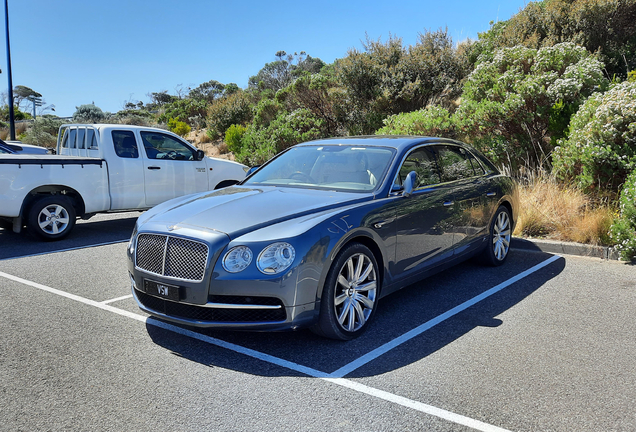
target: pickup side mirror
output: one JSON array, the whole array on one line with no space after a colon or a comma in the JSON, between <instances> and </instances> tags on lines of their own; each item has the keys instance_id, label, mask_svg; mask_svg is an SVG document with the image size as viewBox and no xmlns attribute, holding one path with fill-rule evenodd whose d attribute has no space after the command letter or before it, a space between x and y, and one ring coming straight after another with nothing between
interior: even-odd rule
<instances>
[{"instance_id":1,"label":"pickup side mirror","mask_svg":"<svg viewBox=\"0 0 636 432\"><path fill-rule=\"evenodd\" d=\"M205 153L203 150L197 149L196 152L195 157L197 161L201 161L205 157Z\"/></svg>"},{"instance_id":2,"label":"pickup side mirror","mask_svg":"<svg viewBox=\"0 0 636 432\"><path fill-rule=\"evenodd\" d=\"M417 183L417 174L415 171L411 171L407 176L405 180L404 181L404 189L403 196L405 197L409 197L412 193L416 183Z\"/></svg>"}]
</instances>

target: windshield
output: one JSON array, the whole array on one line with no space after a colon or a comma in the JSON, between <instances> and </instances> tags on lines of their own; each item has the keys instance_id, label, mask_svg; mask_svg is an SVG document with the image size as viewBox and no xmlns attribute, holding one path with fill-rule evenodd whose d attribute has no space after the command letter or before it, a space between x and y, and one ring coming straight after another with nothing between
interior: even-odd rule
<instances>
[{"instance_id":1,"label":"windshield","mask_svg":"<svg viewBox=\"0 0 636 432\"><path fill-rule=\"evenodd\" d=\"M366 192L374 190L382 181L394 154L394 150L382 147L349 146L341 145L323 145L321 146L307 146L295 147L279 156L261 169L245 182L246 185L264 185L285 186L339 190L357 192Z\"/></svg>"}]
</instances>

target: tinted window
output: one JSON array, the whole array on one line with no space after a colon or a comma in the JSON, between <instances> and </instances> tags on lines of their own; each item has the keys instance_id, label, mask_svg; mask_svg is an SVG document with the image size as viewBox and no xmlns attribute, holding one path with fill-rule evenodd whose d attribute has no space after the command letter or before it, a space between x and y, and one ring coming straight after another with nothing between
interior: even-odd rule
<instances>
[{"instance_id":1,"label":"tinted window","mask_svg":"<svg viewBox=\"0 0 636 432\"><path fill-rule=\"evenodd\" d=\"M427 186L434 184L441 183L434 156L427 148L420 148L415 150L408 155L398 173L398 184L402 185L406 177L411 171L415 171L417 174L417 183L414 188L417 188Z\"/></svg>"},{"instance_id":2,"label":"tinted window","mask_svg":"<svg viewBox=\"0 0 636 432\"><path fill-rule=\"evenodd\" d=\"M192 160L195 160L195 154L193 150L177 139L171 136L154 132L141 132L141 135L147 157L151 159Z\"/></svg>"},{"instance_id":3,"label":"tinted window","mask_svg":"<svg viewBox=\"0 0 636 432\"><path fill-rule=\"evenodd\" d=\"M463 148L455 146L435 146L442 182L448 182L473 177L479 174L483 174L483 171L472 155ZM480 170L476 172L474 167L476 167Z\"/></svg>"},{"instance_id":4,"label":"tinted window","mask_svg":"<svg viewBox=\"0 0 636 432\"><path fill-rule=\"evenodd\" d=\"M115 150L117 156L124 158L138 158L139 154L136 140L133 131L112 131L112 137Z\"/></svg>"}]
</instances>

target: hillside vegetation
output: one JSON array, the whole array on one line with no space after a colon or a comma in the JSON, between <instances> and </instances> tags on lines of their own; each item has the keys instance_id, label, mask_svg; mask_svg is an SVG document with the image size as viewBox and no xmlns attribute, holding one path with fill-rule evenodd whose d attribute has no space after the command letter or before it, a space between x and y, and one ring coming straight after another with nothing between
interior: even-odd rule
<instances>
[{"instance_id":1,"label":"hillside vegetation","mask_svg":"<svg viewBox=\"0 0 636 432\"><path fill-rule=\"evenodd\" d=\"M350 49L346 56L329 64L304 52L289 54L281 50L250 79L245 88L212 80L186 91L179 87L174 95L164 91L149 94L150 102L129 102L123 111L111 115L90 104L78 107L74 120L159 125L185 136L193 130L206 130L205 141L221 141L237 161L250 165L262 164L277 153L299 142L330 136L382 134L433 135L460 139L483 151L501 168L521 181L526 198L518 234L538 235L604 244L616 244L625 258L635 257L636 217L633 211L633 189L636 161L636 0L546 0L529 3L509 20L495 23L475 41L454 42L445 29L423 31L414 45L405 45L400 37L392 36L385 40L366 38L361 49ZM22 136L25 141L49 143L54 137L54 120L42 118ZM569 223L548 208L547 203L563 206L572 194L579 197L568 204Z\"/></svg>"}]
</instances>

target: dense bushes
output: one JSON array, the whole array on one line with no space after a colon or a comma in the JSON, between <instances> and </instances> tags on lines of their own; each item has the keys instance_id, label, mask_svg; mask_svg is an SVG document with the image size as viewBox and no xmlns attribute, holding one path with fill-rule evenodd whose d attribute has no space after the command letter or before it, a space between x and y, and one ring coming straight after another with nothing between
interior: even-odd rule
<instances>
[{"instance_id":1,"label":"dense bushes","mask_svg":"<svg viewBox=\"0 0 636 432\"><path fill-rule=\"evenodd\" d=\"M572 118L569 137L559 142L560 146L554 151L554 169L563 179L576 181L583 189L608 189L617 191L619 186L624 183L628 174L636 168L636 82L625 82L614 86L607 93L592 95Z\"/></svg>"},{"instance_id":2,"label":"dense bushes","mask_svg":"<svg viewBox=\"0 0 636 432\"><path fill-rule=\"evenodd\" d=\"M398 114L390 116L384 120L384 127L377 131L377 135L410 135L437 136L449 138L456 138L459 132L459 128L455 117L451 115L447 109L435 106L431 106L421 110L408 113Z\"/></svg>"},{"instance_id":3,"label":"dense bushes","mask_svg":"<svg viewBox=\"0 0 636 432\"><path fill-rule=\"evenodd\" d=\"M191 127L186 123L173 118L168 120L167 126L169 130L174 133L182 137L186 135L191 132Z\"/></svg>"},{"instance_id":4,"label":"dense bushes","mask_svg":"<svg viewBox=\"0 0 636 432\"><path fill-rule=\"evenodd\" d=\"M350 134L366 134L373 133L382 126L382 121L389 115L421 109L432 103L444 104L455 99L459 95L461 82L470 69L467 59L454 45L446 29L433 32L428 31L421 35L415 46L404 47L400 38L391 37L385 42L367 38L363 52L353 49L346 57L335 62L334 67L337 80L344 93L342 113L346 115L343 119L343 123Z\"/></svg>"},{"instance_id":5,"label":"dense bushes","mask_svg":"<svg viewBox=\"0 0 636 432\"><path fill-rule=\"evenodd\" d=\"M107 113L105 113L98 107L93 104L86 104L78 106L73 116L73 121L79 123L99 123L105 121L108 117Z\"/></svg>"},{"instance_id":6,"label":"dense bushes","mask_svg":"<svg viewBox=\"0 0 636 432\"><path fill-rule=\"evenodd\" d=\"M623 259L628 260L636 258L636 169L629 176L622 190L619 201L620 209L620 215L612 227L611 232L612 239L616 242L616 248Z\"/></svg>"},{"instance_id":7,"label":"dense bushes","mask_svg":"<svg viewBox=\"0 0 636 432\"><path fill-rule=\"evenodd\" d=\"M252 117L252 101L248 93L243 91L237 91L227 96L213 102L209 107L207 111L207 123L211 135L224 135L230 126L234 124L239 125L245 125Z\"/></svg>"},{"instance_id":8,"label":"dense bushes","mask_svg":"<svg viewBox=\"0 0 636 432\"><path fill-rule=\"evenodd\" d=\"M186 123L191 126L200 127L205 126L205 120L208 104L205 99L179 99L164 105L161 113L156 120L160 123L167 124L171 118Z\"/></svg>"},{"instance_id":9,"label":"dense bushes","mask_svg":"<svg viewBox=\"0 0 636 432\"><path fill-rule=\"evenodd\" d=\"M591 94L602 89L608 81L603 77L603 65L583 48L569 42L537 50L520 46L501 49L491 59L478 64L467 80L463 89L462 100L457 115L461 121L465 134L472 143L484 151L497 162L510 166L514 171L521 166L536 168L549 166L553 142L550 136L563 131L554 131L552 126L556 124L568 124L570 114Z\"/></svg>"},{"instance_id":10,"label":"dense bushes","mask_svg":"<svg viewBox=\"0 0 636 432\"><path fill-rule=\"evenodd\" d=\"M609 77L618 76L624 78L628 71L636 68L636 0L545 0L529 2L525 8L508 20L495 23L488 32L482 33L473 50L475 55L491 55L499 47L511 47L520 45L535 49L554 45L564 42L572 42L585 47L589 52L598 53L605 65Z\"/></svg>"},{"instance_id":11,"label":"dense bushes","mask_svg":"<svg viewBox=\"0 0 636 432\"><path fill-rule=\"evenodd\" d=\"M259 124L255 121L248 127L240 140L240 150L234 155L238 161L247 165L253 166L262 164L279 152L299 143L325 137L322 131L322 121L318 119L307 109L300 109L290 112L279 109L275 117L270 120L261 116ZM276 106L272 104L266 104L261 114L270 115ZM236 148L235 142L231 145Z\"/></svg>"}]
</instances>

